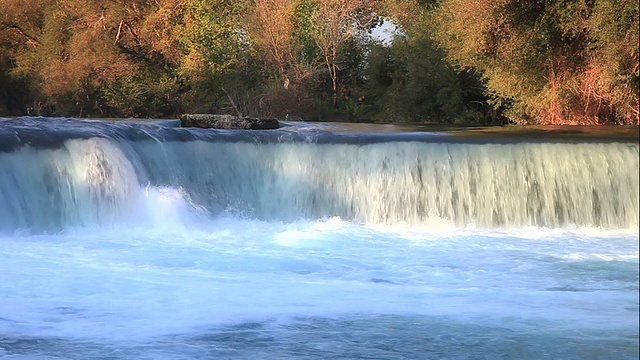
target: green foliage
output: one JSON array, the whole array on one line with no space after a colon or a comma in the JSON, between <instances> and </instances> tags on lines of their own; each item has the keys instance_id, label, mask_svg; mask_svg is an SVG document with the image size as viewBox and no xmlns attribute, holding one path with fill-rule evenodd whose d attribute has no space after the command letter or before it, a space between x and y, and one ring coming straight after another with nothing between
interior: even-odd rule
<instances>
[{"instance_id":1,"label":"green foliage","mask_svg":"<svg viewBox=\"0 0 640 360\"><path fill-rule=\"evenodd\" d=\"M243 38L244 32L240 25L240 18L243 11L244 2L228 0L189 0L184 4L188 7L187 15L190 20L186 29L186 41L192 51L196 51L204 60L212 72L216 73L225 71L236 64L245 44Z\"/></svg>"},{"instance_id":2,"label":"green foliage","mask_svg":"<svg viewBox=\"0 0 640 360\"><path fill-rule=\"evenodd\" d=\"M296 3L294 16L293 20L294 24L294 35L295 41L299 50L300 59L304 64L313 65L319 62L321 54L314 40L314 35L317 31L314 19L314 14L317 10L317 3L312 0L298 0Z\"/></svg>"},{"instance_id":3,"label":"green foliage","mask_svg":"<svg viewBox=\"0 0 640 360\"><path fill-rule=\"evenodd\" d=\"M362 103L359 110L361 114L381 121L390 120L394 122L422 122L464 124L495 123L500 121L499 113L493 111L487 102L486 89L478 76L472 71L458 70L445 61L445 53L435 45L431 39L431 23L426 15L421 22L415 21L406 35L396 38L390 46L377 43L371 44L365 74L366 84L362 94Z\"/></svg>"}]
</instances>

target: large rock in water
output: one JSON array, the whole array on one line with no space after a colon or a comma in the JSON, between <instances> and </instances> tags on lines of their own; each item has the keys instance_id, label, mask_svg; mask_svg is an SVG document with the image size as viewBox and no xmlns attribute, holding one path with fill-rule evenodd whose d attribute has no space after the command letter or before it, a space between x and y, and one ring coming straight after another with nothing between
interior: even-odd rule
<instances>
[{"instance_id":1,"label":"large rock in water","mask_svg":"<svg viewBox=\"0 0 640 360\"><path fill-rule=\"evenodd\" d=\"M254 129L258 130L269 129L276 129L280 127L278 120L274 119L267 119L244 117L240 117L229 115L199 114L184 114L180 117L181 123L181 127L215 128L218 129Z\"/></svg>"}]
</instances>

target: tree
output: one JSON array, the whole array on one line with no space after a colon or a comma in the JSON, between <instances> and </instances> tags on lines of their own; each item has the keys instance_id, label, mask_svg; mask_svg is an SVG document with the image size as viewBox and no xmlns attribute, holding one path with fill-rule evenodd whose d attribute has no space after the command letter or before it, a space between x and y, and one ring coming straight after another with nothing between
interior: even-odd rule
<instances>
[{"instance_id":1,"label":"tree","mask_svg":"<svg viewBox=\"0 0 640 360\"><path fill-rule=\"evenodd\" d=\"M453 121L459 119L497 118L485 107L488 99L499 109L508 107L510 119L522 123L638 123L639 71L638 1L625 0L287 0L90 0L0 0L0 113L21 113L91 116L167 116L183 111L229 112L283 116L293 109L297 116L308 118L328 111L332 114L382 114L404 120ZM365 33L383 19L392 21L404 33L388 48L369 44Z\"/></svg>"},{"instance_id":2,"label":"tree","mask_svg":"<svg viewBox=\"0 0 640 360\"><path fill-rule=\"evenodd\" d=\"M42 1L28 2L12 0L2 0L5 9L10 10L0 16L0 29L14 40L10 46L13 65L10 71L13 78L25 79L29 84L34 113L74 115L84 116L97 113L102 116L127 116L156 115L173 111L170 99L164 95L176 86L176 79L166 75L166 63L160 54L152 50L146 38L145 19L158 7L143 0L129 1L105 0L88 2L77 0Z\"/></svg>"},{"instance_id":3,"label":"tree","mask_svg":"<svg viewBox=\"0 0 640 360\"><path fill-rule=\"evenodd\" d=\"M276 69L280 76L285 88L288 88L292 69L299 63L296 58L296 53L294 41L294 21L296 1L292 0L255 0L252 10L247 22L249 33L254 45L262 51L265 55L268 63Z\"/></svg>"},{"instance_id":4,"label":"tree","mask_svg":"<svg viewBox=\"0 0 640 360\"><path fill-rule=\"evenodd\" d=\"M438 28L437 41L448 50L448 58L463 67L478 69L487 79L489 89L497 98L514 101L510 116L519 123L638 123L638 5L637 1L616 2L616 11L611 0L561 0L550 1L534 0L503 0L493 1L443 0L437 9L434 24Z\"/></svg>"},{"instance_id":5,"label":"tree","mask_svg":"<svg viewBox=\"0 0 640 360\"><path fill-rule=\"evenodd\" d=\"M466 124L481 124L496 123L501 121L499 114L493 112L491 107L487 102L486 89L478 76L471 71L458 69L445 61L445 53L433 41L433 29L429 12L411 12L404 10L405 17L401 24L403 31L388 44L372 43L369 48L365 71L366 82L361 107L362 115L395 122L420 122Z\"/></svg>"},{"instance_id":6,"label":"tree","mask_svg":"<svg viewBox=\"0 0 640 360\"><path fill-rule=\"evenodd\" d=\"M626 0L622 1L601 0L594 3L592 12L586 24L587 30L592 40L588 46L589 54L588 63L577 90L581 92L591 107L600 108L612 107L619 122L632 123L640 124L640 118L638 102L639 98L640 80L639 72L640 62L639 52L640 48L639 29L640 21L639 17L638 2Z\"/></svg>"},{"instance_id":7,"label":"tree","mask_svg":"<svg viewBox=\"0 0 640 360\"><path fill-rule=\"evenodd\" d=\"M381 2L373 0L319 0L313 10L312 16L316 27L312 34L313 39L320 51L331 80L334 109L337 105L339 92L339 72L341 68L341 48L357 35L358 31L368 30L379 21L381 14Z\"/></svg>"},{"instance_id":8,"label":"tree","mask_svg":"<svg viewBox=\"0 0 640 360\"><path fill-rule=\"evenodd\" d=\"M244 20L251 45L257 52L267 79L263 89L264 103L268 104L268 116L285 116L291 113L298 115L302 96L301 86L315 71L315 67L310 63L305 62L298 37L298 0L254 0L249 12Z\"/></svg>"}]
</instances>

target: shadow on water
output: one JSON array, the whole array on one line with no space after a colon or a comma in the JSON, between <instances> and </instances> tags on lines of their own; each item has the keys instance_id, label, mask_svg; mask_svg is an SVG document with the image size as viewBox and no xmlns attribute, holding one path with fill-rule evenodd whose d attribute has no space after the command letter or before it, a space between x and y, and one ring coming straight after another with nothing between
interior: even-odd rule
<instances>
[{"instance_id":1,"label":"shadow on water","mask_svg":"<svg viewBox=\"0 0 640 360\"><path fill-rule=\"evenodd\" d=\"M502 139L555 140L563 139L584 140L593 139L617 141L638 141L640 137L640 126L632 125L593 126L573 125L531 125L485 126L458 126L435 124L369 124L347 123L330 123L317 125L341 132L364 132L393 133L408 132L437 133L449 134L454 137L471 139L484 138L497 140Z\"/></svg>"}]
</instances>

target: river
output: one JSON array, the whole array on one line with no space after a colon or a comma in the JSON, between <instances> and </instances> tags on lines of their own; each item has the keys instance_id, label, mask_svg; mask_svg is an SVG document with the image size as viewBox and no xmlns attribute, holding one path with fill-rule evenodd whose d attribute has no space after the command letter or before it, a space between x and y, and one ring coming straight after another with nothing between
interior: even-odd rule
<instances>
[{"instance_id":1,"label":"river","mask_svg":"<svg viewBox=\"0 0 640 360\"><path fill-rule=\"evenodd\" d=\"M92 121L46 118L0 119L0 359L517 359L562 358L637 359L639 354L639 148L637 135L537 128L532 132L456 131L369 125L286 123L281 129L268 131L180 129L174 121Z\"/></svg>"}]
</instances>

